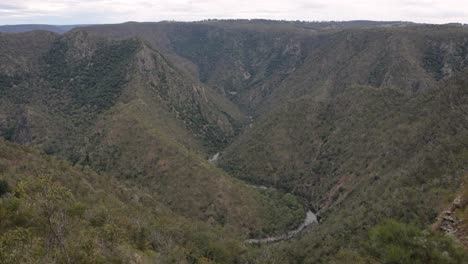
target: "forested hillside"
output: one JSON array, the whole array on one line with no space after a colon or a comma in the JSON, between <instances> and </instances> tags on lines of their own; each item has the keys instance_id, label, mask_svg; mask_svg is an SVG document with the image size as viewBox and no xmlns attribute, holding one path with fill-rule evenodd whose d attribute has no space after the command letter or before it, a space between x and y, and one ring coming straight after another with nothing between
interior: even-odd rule
<instances>
[{"instance_id":1,"label":"forested hillside","mask_svg":"<svg viewBox=\"0 0 468 264\"><path fill-rule=\"evenodd\" d=\"M17 145L0 140L0 217L0 263L36 263L40 261L47 263L178 263L196 262L204 263L212 261L223 263L235 262L241 259L240 255L248 249L242 242L242 235L227 227L223 228L180 216L171 212L152 192L140 187L123 184L110 175L98 174L86 166L72 166L68 161L58 160L31 148Z\"/></svg>"},{"instance_id":2,"label":"forested hillside","mask_svg":"<svg viewBox=\"0 0 468 264\"><path fill-rule=\"evenodd\" d=\"M61 35L45 31L18 33L0 33L0 134L4 140L0 141L0 212L9 220L0 222L0 246L6 254L0 256L7 263L42 261L56 263L466 263L466 181L468 156L468 29L458 25L420 25L411 23L362 21L317 23L258 20L208 20L197 22L128 23L75 28ZM309 225L286 241L256 245L245 243L245 239L281 236L298 227L309 209L318 216L320 223Z\"/></svg>"},{"instance_id":3,"label":"forested hillside","mask_svg":"<svg viewBox=\"0 0 468 264\"><path fill-rule=\"evenodd\" d=\"M60 36L51 34L44 45L44 49L27 57L19 49L27 50L34 39L26 39L30 36L35 37L35 33L4 35L6 40L16 44L16 50L20 55L14 57L4 54L9 59L4 75L8 82L3 88L1 119L2 134L6 139L19 143L37 146L46 153L66 159L72 163L90 167L99 172L108 173L124 182L144 188L158 196L160 201L178 213L215 224L236 226L246 234L278 231L285 226L297 223L302 217L304 210L303 206L288 208L286 203L269 200L257 191L230 177L206 161L205 153L224 146L236 132L243 117L234 105L201 84L186 78L161 55L137 39L115 41L79 31ZM289 211L285 215L276 214L276 208L280 212ZM22 65L32 65L30 70ZM277 223L277 217L284 220Z\"/></svg>"}]
</instances>

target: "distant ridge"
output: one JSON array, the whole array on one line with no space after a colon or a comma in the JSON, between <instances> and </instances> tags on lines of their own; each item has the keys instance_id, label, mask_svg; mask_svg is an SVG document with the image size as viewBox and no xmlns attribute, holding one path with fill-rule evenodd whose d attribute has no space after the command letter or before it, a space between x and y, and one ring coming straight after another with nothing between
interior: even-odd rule
<instances>
[{"instance_id":1,"label":"distant ridge","mask_svg":"<svg viewBox=\"0 0 468 264\"><path fill-rule=\"evenodd\" d=\"M255 23L278 24L289 24L301 27L320 26L324 27L327 26L333 26L341 28L352 28L375 27L401 26L416 25L416 23L403 21L380 21L362 20L340 21L297 21L258 19L206 19L208 20L195 21L191 23L211 23L215 22L222 23ZM15 33L32 31L37 30L45 30L61 34L71 30L77 27L88 26L93 26L94 24L59 25L41 24L18 24L16 25L0 25L0 32ZM159 23L157 22L146 22L128 21L120 24L138 24ZM178 22L176 21L160 21L163 22Z\"/></svg>"},{"instance_id":2,"label":"distant ridge","mask_svg":"<svg viewBox=\"0 0 468 264\"><path fill-rule=\"evenodd\" d=\"M21 32L25 32L37 30L45 30L57 33L62 34L72 29L81 26L85 26L83 25L57 25L35 24L22 24L20 25L8 25L0 26L0 32L16 33Z\"/></svg>"}]
</instances>

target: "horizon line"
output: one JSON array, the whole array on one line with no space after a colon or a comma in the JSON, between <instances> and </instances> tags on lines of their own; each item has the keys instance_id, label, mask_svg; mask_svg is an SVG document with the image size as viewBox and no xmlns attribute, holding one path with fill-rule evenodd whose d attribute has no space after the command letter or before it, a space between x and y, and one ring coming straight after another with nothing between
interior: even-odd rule
<instances>
[{"instance_id":1,"label":"horizon line","mask_svg":"<svg viewBox=\"0 0 468 264\"><path fill-rule=\"evenodd\" d=\"M32 25L55 26L81 26L104 25L116 25L130 23L159 23L163 22L182 23L192 23L214 21L259 21L282 22L309 23L336 23L359 22L367 22L390 23L408 23L422 25L468 25L467 23L459 22L435 23L421 22L417 22L405 20L372 20L366 19L344 20L299 20L277 19L255 18L206 18L208 19L194 20L170 20L148 21L136 21L132 20L114 23L77 23L63 24L31 23L9 24L1 24L0 26L23 26Z\"/></svg>"}]
</instances>

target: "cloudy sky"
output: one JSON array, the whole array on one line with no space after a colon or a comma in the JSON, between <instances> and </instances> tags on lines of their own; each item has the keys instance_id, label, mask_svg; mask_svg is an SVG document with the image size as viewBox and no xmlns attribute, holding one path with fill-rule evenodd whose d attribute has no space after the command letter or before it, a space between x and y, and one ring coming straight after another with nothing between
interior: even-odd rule
<instances>
[{"instance_id":1,"label":"cloudy sky","mask_svg":"<svg viewBox=\"0 0 468 264\"><path fill-rule=\"evenodd\" d=\"M256 18L319 21L368 19L369 20L399 20L432 23L442 23L457 22L468 23L468 0L0 0L0 24L25 24L29 23L52 24L81 24L104 23L116 23L128 21L152 21L171 20L190 21L211 18Z\"/></svg>"}]
</instances>

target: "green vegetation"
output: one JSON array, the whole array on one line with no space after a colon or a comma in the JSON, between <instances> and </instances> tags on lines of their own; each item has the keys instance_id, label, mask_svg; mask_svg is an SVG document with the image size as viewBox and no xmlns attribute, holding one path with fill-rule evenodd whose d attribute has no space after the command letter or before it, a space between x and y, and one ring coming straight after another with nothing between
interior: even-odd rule
<instances>
[{"instance_id":1,"label":"green vegetation","mask_svg":"<svg viewBox=\"0 0 468 264\"><path fill-rule=\"evenodd\" d=\"M261 195L262 203L269 205L266 207L275 208L266 212L267 216L266 215L268 225L262 228L262 230L251 230L249 234L249 238L261 238L263 237L282 234L286 231L295 229L302 223L305 215L304 205L298 200L298 198L290 194L286 194L273 190L261 190Z\"/></svg>"},{"instance_id":2,"label":"green vegetation","mask_svg":"<svg viewBox=\"0 0 468 264\"><path fill-rule=\"evenodd\" d=\"M186 217L214 225L219 228L234 229L239 237L245 238L250 233L265 235L269 232L275 233L297 224L303 219L304 208L280 195L269 197L230 177L206 162L204 150L212 151L227 143L227 139L235 134L241 115L235 106L208 88L193 81L172 65L160 54L139 40L112 40L79 31L51 39L44 55L33 59L36 67L31 73L31 79L26 80L16 89L15 94L32 92L28 98L18 97L19 104L10 96L2 96L0 129L8 140L35 145L47 153L69 161L75 166L87 166L100 173L110 175L124 184L151 193L155 204L146 204L146 206L165 207L174 213L175 217ZM5 37L9 41L24 36L20 34ZM98 218L91 223L102 221ZM102 205L106 208L113 205ZM217 236L210 232L209 236ZM81 193L76 199L82 198Z\"/></svg>"},{"instance_id":3,"label":"green vegetation","mask_svg":"<svg viewBox=\"0 0 468 264\"><path fill-rule=\"evenodd\" d=\"M44 32L0 34L0 134L4 139L30 147L0 141L0 263L252 263L464 263L466 250L437 231L425 231L448 206L453 219L466 219L466 204L452 205L468 168L468 71L468 32L464 27L449 25L435 26L388 22L313 23L257 20L209 21L190 23L130 23L79 28L62 35ZM246 245L242 240L281 234L298 226L307 208L317 210L322 221L288 241L256 246ZM456 239L466 246L466 224L451 219ZM254 189L241 180L275 188L280 191ZM218 151L221 155L215 166L206 159Z\"/></svg>"},{"instance_id":4,"label":"green vegetation","mask_svg":"<svg viewBox=\"0 0 468 264\"><path fill-rule=\"evenodd\" d=\"M155 199L153 195L145 190L127 186L105 175L99 175L87 168L70 166L67 162L57 160L31 149L0 141L0 162L4 169L0 176L12 184L12 191L0 197L0 263L36 263L40 260L50 263L126 263L134 261L141 263L198 263L204 261L215 263L235 263L247 248L241 243L242 236L229 230L191 219L186 219L174 214Z\"/></svg>"},{"instance_id":5,"label":"green vegetation","mask_svg":"<svg viewBox=\"0 0 468 264\"><path fill-rule=\"evenodd\" d=\"M342 246L361 242L368 229L387 218L429 226L434 221L446 200L455 198L449 194L458 189L461 179L460 175L466 168L466 147L459 143L449 142L467 142L468 132L463 126L463 117L455 111L448 110L441 91L423 95L419 98L396 90L389 89L381 90L370 87L353 87L328 102L318 102L307 99L298 100L264 116L255 125L228 148L220 162L222 167L236 176L268 185L277 186L307 198L311 205L321 211L322 223L296 242L273 247L282 254L291 254L290 263L314 263L328 255L337 253ZM459 96L461 105L466 108L466 100ZM456 128L456 137L447 132ZM450 92L457 90L451 85ZM301 131L315 131L306 134Z\"/></svg>"},{"instance_id":6,"label":"green vegetation","mask_svg":"<svg viewBox=\"0 0 468 264\"><path fill-rule=\"evenodd\" d=\"M100 40L96 43L96 48L92 51L93 57L74 58L72 42L62 39L55 42L45 59L47 66L47 71L45 74L51 87L59 93L63 92L71 97L72 105L67 105L60 111L71 112L81 109L86 112L101 112L111 107L120 95L125 85L125 81L130 61L139 48L139 43L135 40L127 40L116 42L107 42Z\"/></svg>"},{"instance_id":7,"label":"green vegetation","mask_svg":"<svg viewBox=\"0 0 468 264\"><path fill-rule=\"evenodd\" d=\"M0 180L0 197L4 195L9 192L10 192L10 188L8 184L9 183L4 180Z\"/></svg>"},{"instance_id":8,"label":"green vegetation","mask_svg":"<svg viewBox=\"0 0 468 264\"><path fill-rule=\"evenodd\" d=\"M463 263L468 260L466 252L449 237L417 228L416 226L403 224L395 221L389 220L370 230L369 234L369 238L365 245L366 249L374 258L379 260L384 263L400 263L404 264L417 263L425 264L434 263L440 264L447 263Z\"/></svg>"},{"instance_id":9,"label":"green vegetation","mask_svg":"<svg viewBox=\"0 0 468 264\"><path fill-rule=\"evenodd\" d=\"M369 232L368 236L365 241L361 243L359 251L343 249L338 252L335 256L329 258L328 263L338 264L343 263L369 264L386 263L399 263L403 264L422 263L426 264L435 263L439 264L448 263L465 263L468 259L468 255L461 245L455 241L450 237L419 228L413 225L399 222L392 220L387 220L382 223L372 228Z\"/></svg>"}]
</instances>

